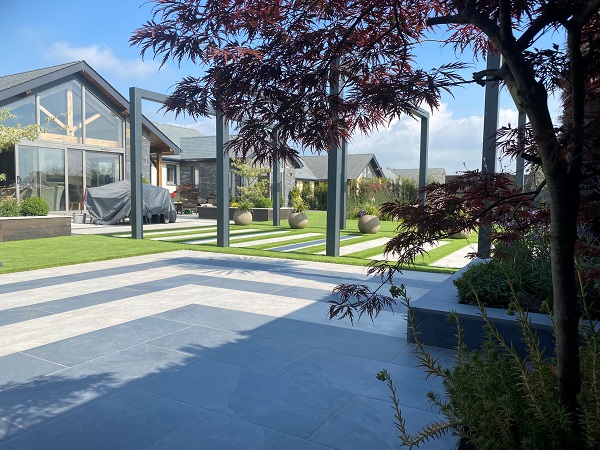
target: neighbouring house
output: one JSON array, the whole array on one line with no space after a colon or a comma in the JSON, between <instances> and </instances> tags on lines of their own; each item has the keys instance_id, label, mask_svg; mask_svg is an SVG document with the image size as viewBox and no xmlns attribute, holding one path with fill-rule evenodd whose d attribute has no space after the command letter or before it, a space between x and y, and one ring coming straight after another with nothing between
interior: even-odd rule
<instances>
[{"instance_id":1,"label":"neighbouring house","mask_svg":"<svg viewBox=\"0 0 600 450\"><path fill-rule=\"evenodd\" d=\"M384 173L374 154L349 154L347 157L347 185L349 189L352 182L357 182L363 179L380 178L384 177ZM328 155L321 156L304 156L300 158L303 165L295 170L296 187L302 189L305 184L309 184L313 188L316 183L327 182L328 178Z\"/></svg>"},{"instance_id":2,"label":"neighbouring house","mask_svg":"<svg viewBox=\"0 0 600 450\"><path fill-rule=\"evenodd\" d=\"M12 189L18 199L35 196L44 198L49 204L52 211L73 211L81 209L85 188L94 187L130 178L129 101L83 60L11 75L0 76L0 109L7 109L15 118L6 121L2 124L8 126L39 124L44 130L35 141L22 140L13 147L0 152L0 173L6 173L5 189ZM151 176L151 160L161 159L163 155L177 155L180 147L144 116L142 123L143 142L142 146L143 176L148 180Z\"/></svg>"},{"instance_id":3,"label":"neighbouring house","mask_svg":"<svg viewBox=\"0 0 600 450\"><path fill-rule=\"evenodd\" d=\"M163 186L173 192L178 185L190 185L197 191L200 198L209 199L215 196L217 188L216 171L216 136L203 136L198 131L185 127L173 125L156 124L172 141L178 143L181 150L178 155L171 155L163 157ZM293 164L287 163L281 165L282 195L287 202L289 192L294 186L294 168L301 166L298 160ZM237 189L244 181L230 171L229 185L231 196L237 195ZM268 177L272 181L272 172ZM152 174L157 177L155 169Z\"/></svg>"},{"instance_id":4,"label":"neighbouring house","mask_svg":"<svg viewBox=\"0 0 600 450\"><path fill-rule=\"evenodd\" d=\"M404 179L402 178L414 180L418 185L419 179L419 169L402 169L386 168L386 177L394 179L397 178ZM445 169L441 168L427 168L427 183L436 182L441 183L445 183L446 177L446 173Z\"/></svg>"}]
</instances>

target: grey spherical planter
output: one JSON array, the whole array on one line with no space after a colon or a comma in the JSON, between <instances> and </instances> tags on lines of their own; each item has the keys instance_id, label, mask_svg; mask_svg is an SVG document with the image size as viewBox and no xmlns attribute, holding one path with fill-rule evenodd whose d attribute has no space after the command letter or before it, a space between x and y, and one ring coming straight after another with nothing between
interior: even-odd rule
<instances>
[{"instance_id":1,"label":"grey spherical planter","mask_svg":"<svg viewBox=\"0 0 600 450\"><path fill-rule=\"evenodd\" d=\"M377 216L371 215L364 215L358 219L358 228L361 233L366 234L376 234L380 229L380 221Z\"/></svg>"},{"instance_id":2,"label":"grey spherical planter","mask_svg":"<svg viewBox=\"0 0 600 450\"><path fill-rule=\"evenodd\" d=\"M308 219L307 215L303 212L293 212L289 214L288 223L292 229L305 229L308 225Z\"/></svg>"},{"instance_id":3,"label":"grey spherical planter","mask_svg":"<svg viewBox=\"0 0 600 450\"><path fill-rule=\"evenodd\" d=\"M252 213L249 211L236 210L234 213L233 218L235 224L244 226L249 225L252 221Z\"/></svg>"}]
</instances>

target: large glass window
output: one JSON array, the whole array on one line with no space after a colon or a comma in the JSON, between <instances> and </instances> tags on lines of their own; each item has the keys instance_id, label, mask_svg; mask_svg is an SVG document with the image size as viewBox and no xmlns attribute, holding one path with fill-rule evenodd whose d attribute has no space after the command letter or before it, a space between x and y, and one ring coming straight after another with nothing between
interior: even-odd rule
<instances>
[{"instance_id":1,"label":"large glass window","mask_svg":"<svg viewBox=\"0 0 600 450\"><path fill-rule=\"evenodd\" d=\"M83 209L83 189L84 185L83 168L83 151L75 149L68 149L68 186L69 210L79 210Z\"/></svg>"},{"instance_id":2,"label":"large glass window","mask_svg":"<svg viewBox=\"0 0 600 450\"><path fill-rule=\"evenodd\" d=\"M19 194L21 198L36 197L40 197L46 200L49 206L52 211L65 210L65 175L64 150L60 149L26 146L20 145L18 151L18 159L19 165L18 174Z\"/></svg>"},{"instance_id":3,"label":"large glass window","mask_svg":"<svg viewBox=\"0 0 600 450\"><path fill-rule=\"evenodd\" d=\"M35 110L35 100L33 96L31 96L12 103L6 107L11 115L16 117L7 119L1 124L8 127L15 127L20 124L22 126L32 125L36 123Z\"/></svg>"},{"instance_id":4,"label":"large glass window","mask_svg":"<svg viewBox=\"0 0 600 450\"><path fill-rule=\"evenodd\" d=\"M115 182L120 180L121 168L121 155L119 154L99 152L85 151L86 169L86 187L95 187Z\"/></svg>"},{"instance_id":5,"label":"large glass window","mask_svg":"<svg viewBox=\"0 0 600 450\"><path fill-rule=\"evenodd\" d=\"M85 110L86 140L86 144L97 145L101 145L107 147L122 147L122 124L123 120L106 106L91 93L86 92Z\"/></svg>"},{"instance_id":6,"label":"large glass window","mask_svg":"<svg viewBox=\"0 0 600 450\"><path fill-rule=\"evenodd\" d=\"M40 120L41 126L47 130L42 136L43 138L70 142L75 143L82 143L83 130L82 129L82 106L81 95L82 89L81 84L75 81L74 80L42 92L39 96Z\"/></svg>"}]
</instances>

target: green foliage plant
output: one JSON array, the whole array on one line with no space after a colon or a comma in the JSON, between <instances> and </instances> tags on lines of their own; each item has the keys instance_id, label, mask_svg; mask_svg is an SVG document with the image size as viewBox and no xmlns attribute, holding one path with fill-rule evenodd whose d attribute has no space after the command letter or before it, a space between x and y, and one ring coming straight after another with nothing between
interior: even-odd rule
<instances>
[{"instance_id":1,"label":"green foliage plant","mask_svg":"<svg viewBox=\"0 0 600 450\"><path fill-rule=\"evenodd\" d=\"M390 374L384 369L376 377L388 384L401 445L412 448L450 432L467 441L477 450L560 449L600 449L600 332L597 321L592 320L589 305L583 300L586 319L581 322L581 359L582 389L577 398L580 414L569 413L559 400L556 361L545 354L531 326L527 315L516 300L510 305L516 313L522 341L527 349L525 357L520 356L512 345L508 344L489 319L484 307L479 304L484 323L485 339L478 350L469 351L464 342L464 332L457 314L453 312L448 319L455 324L457 342L454 368L445 368L427 351L415 331L416 351L420 366L428 375L442 379L444 394L427 393L428 398L440 411L445 419L430 423L414 434L408 432L398 396ZM401 298L409 310L409 325L416 331L414 317L404 286L391 288L392 296Z\"/></svg>"},{"instance_id":2,"label":"green foliage plant","mask_svg":"<svg viewBox=\"0 0 600 450\"><path fill-rule=\"evenodd\" d=\"M14 217L20 215L20 207L18 202L16 198L11 196L7 196L0 199L0 217Z\"/></svg>"},{"instance_id":3,"label":"green foliage plant","mask_svg":"<svg viewBox=\"0 0 600 450\"><path fill-rule=\"evenodd\" d=\"M25 216L44 216L48 215L50 209L48 203L43 198L39 197L30 197L21 201L20 210L21 214Z\"/></svg>"},{"instance_id":4,"label":"green foliage plant","mask_svg":"<svg viewBox=\"0 0 600 450\"><path fill-rule=\"evenodd\" d=\"M243 199L239 201L237 205L237 209L241 211L251 212L253 207L253 204L247 199Z\"/></svg>"},{"instance_id":5,"label":"green foliage plant","mask_svg":"<svg viewBox=\"0 0 600 450\"><path fill-rule=\"evenodd\" d=\"M259 197L254 203L254 207L259 208L269 208L273 207L272 202L269 198L265 197Z\"/></svg>"},{"instance_id":6,"label":"green foliage plant","mask_svg":"<svg viewBox=\"0 0 600 450\"><path fill-rule=\"evenodd\" d=\"M313 193L313 198L314 203L311 205L311 209L323 210L327 210L327 183L323 182L320 182L315 185Z\"/></svg>"}]
</instances>

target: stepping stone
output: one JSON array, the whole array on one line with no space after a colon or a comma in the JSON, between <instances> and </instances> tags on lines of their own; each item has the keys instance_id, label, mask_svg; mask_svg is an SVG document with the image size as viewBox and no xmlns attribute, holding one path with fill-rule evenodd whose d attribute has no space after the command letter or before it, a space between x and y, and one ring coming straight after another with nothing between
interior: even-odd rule
<instances>
[{"instance_id":1,"label":"stepping stone","mask_svg":"<svg viewBox=\"0 0 600 450\"><path fill-rule=\"evenodd\" d=\"M245 229L241 230L236 230L230 231L230 235L236 234L240 234L242 236L237 236L230 239L231 240L238 240L247 238L252 237L264 236L275 235L285 233L289 233L289 231L278 231L259 233L248 233L253 231L257 231L257 229ZM217 241L216 237L214 238L203 239L197 240L183 242L186 244L198 244L213 243Z\"/></svg>"},{"instance_id":2,"label":"stepping stone","mask_svg":"<svg viewBox=\"0 0 600 450\"><path fill-rule=\"evenodd\" d=\"M396 261L396 256L390 253L386 254L383 253L369 258L367 259L377 260ZM448 243L447 241L437 241L436 243L432 245L428 243L423 246L425 251L429 252L431 250L439 246L440 246L444 245Z\"/></svg>"},{"instance_id":3,"label":"stepping stone","mask_svg":"<svg viewBox=\"0 0 600 450\"><path fill-rule=\"evenodd\" d=\"M301 234L290 236L284 236L276 238L264 239L260 239L252 241L234 244L230 246L239 248L246 247L252 247L252 246L284 241L292 239L299 239L317 236L322 235L319 233L304 233L306 234ZM265 233L260 236L266 236L269 233Z\"/></svg>"},{"instance_id":4,"label":"stepping stone","mask_svg":"<svg viewBox=\"0 0 600 450\"><path fill-rule=\"evenodd\" d=\"M359 252L368 249L385 245L391 238L385 237L350 245L340 247L340 256L345 256L349 254ZM315 254L321 255L325 255L326 251L322 251Z\"/></svg>"},{"instance_id":5,"label":"stepping stone","mask_svg":"<svg viewBox=\"0 0 600 450\"><path fill-rule=\"evenodd\" d=\"M475 243L467 246L429 265L432 266L450 268L461 268L468 264L472 260L466 257L468 253L477 252L479 246Z\"/></svg>"},{"instance_id":6,"label":"stepping stone","mask_svg":"<svg viewBox=\"0 0 600 450\"><path fill-rule=\"evenodd\" d=\"M218 228L215 226L209 226L205 227L197 227L192 230L188 229L184 229L165 231L147 232L143 234L148 237L153 236L157 236L170 235L187 231L191 231L195 232L202 233L210 231L214 231Z\"/></svg>"},{"instance_id":7,"label":"stepping stone","mask_svg":"<svg viewBox=\"0 0 600 450\"><path fill-rule=\"evenodd\" d=\"M287 252L307 248L318 245L326 244L326 239L320 239L316 240L287 245L286 246L276 247L268 249L272 251ZM359 237L361 235L345 235L340 237L340 241Z\"/></svg>"}]
</instances>

